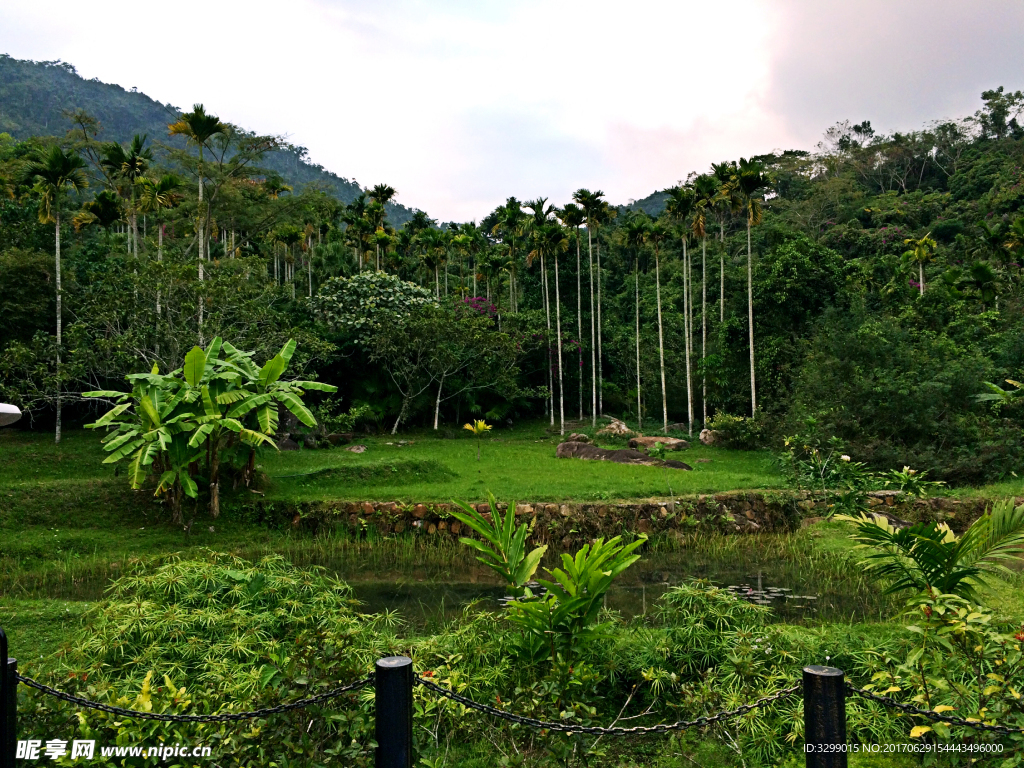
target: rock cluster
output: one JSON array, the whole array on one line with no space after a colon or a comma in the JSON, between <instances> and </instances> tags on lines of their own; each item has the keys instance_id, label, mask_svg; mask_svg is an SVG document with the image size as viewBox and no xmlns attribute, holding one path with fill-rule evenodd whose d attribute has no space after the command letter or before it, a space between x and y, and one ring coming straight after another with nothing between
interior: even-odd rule
<instances>
[{"instance_id":1,"label":"rock cluster","mask_svg":"<svg viewBox=\"0 0 1024 768\"><path fill-rule=\"evenodd\" d=\"M717 431L708 429L702 429L699 438L701 443L706 446L712 446L720 442L719 434Z\"/></svg>"},{"instance_id":2,"label":"rock cluster","mask_svg":"<svg viewBox=\"0 0 1024 768\"><path fill-rule=\"evenodd\" d=\"M681 462L669 460L665 461L653 458L639 451L631 449L621 449L617 450L603 449L586 443L574 442L566 442L559 445L556 451L557 458L577 458L587 460L611 461L615 463L657 466L665 466L678 469L690 470L693 468Z\"/></svg>"},{"instance_id":3,"label":"rock cluster","mask_svg":"<svg viewBox=\"0 0 1024 768\"><path fill-rule=\"evenodd\" d=\"M648 449L653 445L657 443L664 444L666 450L676 451L690 448L688 441L676 438L664 436L638 436L630 439L628 444L630 448L639 450L642 449Z\"/></svg>"},{"instance_id":4,"label":"rock cluster","mask_svg":"<svg viewBox=\"0 0 1024 768\"><path fill-rule=\"evenodd\" d=\"M598 430L597 435L628 437L635 434L625 423L612 417L610 423Z\"/></svg>"}]
</instances>

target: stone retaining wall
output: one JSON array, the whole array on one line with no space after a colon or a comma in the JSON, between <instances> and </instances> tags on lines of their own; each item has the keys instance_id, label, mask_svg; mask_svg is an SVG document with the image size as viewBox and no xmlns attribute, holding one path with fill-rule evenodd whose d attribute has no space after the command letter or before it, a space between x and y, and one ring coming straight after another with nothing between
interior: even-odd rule
<instances>
[{"instance_id":1,"label":"stone retaining wall","mask_svg":"<svg viewBox=\"0 0 1024 768\"><path fill-rule=\"evenodd\" d=\"M532 520L531 541L568 545L602 536L611 536L622 533L683 533L701 529L732 533L777 532L791 530L824 517L830 504L823 494L789 491L761 491L709 494L613 503L516 503L516 518ZM410 504L398 502L356 502L332 501L288 503L282 508L279 501L259 504L271 515L289 514L292 526L316 531L340 526L355 529L374 528L382 534L416 532L431 536L455 537L466 534L464 526L449 513L454 504ZM891 490L868 493L869 506L911 523L931 519L947 522L955 531L963 531L990 503L983 499L908 499ZM487 502L474 505L482 514L491 511ZM507 510L507 503L498 503L499 511Z\"/></svg>"}]
</instances>

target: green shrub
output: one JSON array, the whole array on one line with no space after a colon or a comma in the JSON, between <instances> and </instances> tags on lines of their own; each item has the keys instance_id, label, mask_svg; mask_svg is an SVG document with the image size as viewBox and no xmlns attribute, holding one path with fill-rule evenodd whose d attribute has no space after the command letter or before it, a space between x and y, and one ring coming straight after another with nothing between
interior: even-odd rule
<instances>
[{"instance_id":1,"label":"green shrub","mask_svg":"<svg viewBox=\"0 0 1024 768\"><path fill-rule=\"evenodd\" d=\"M741 417L723 413L716 413L708 422L708 428L718 433L718 440L722 447L743 450L753 450L765 447L768 442L768 428L767 417L760 413L752 417Z\"/></svg>"}]
</instances>

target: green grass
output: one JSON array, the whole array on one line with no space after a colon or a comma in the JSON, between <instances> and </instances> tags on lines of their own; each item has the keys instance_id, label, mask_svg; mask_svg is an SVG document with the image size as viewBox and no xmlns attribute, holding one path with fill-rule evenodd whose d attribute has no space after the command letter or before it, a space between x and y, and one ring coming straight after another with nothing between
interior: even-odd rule
<instances>
[{"instance_id":1,"label":"green grass","mask_svg":"<svg viewBox=\"0 0 1024 768\"><path fill-rule=\"evenodd\" d=\"M554 458L559 438L546 432L542 425L493 432L480 441L481 459L476 461L477 441L467 432L445 440L429 432L356 438L368 450L360 455L341 448L264 454L259 464L270 478L266 498L310 501L332 499L442 502L454 499L483 500L489 491L502 500L545 501L583 501L642 498L743 489L780 488L784 483L768 451L744 452L705 447L697 443L689 450L669 455L693 466L692 472L654 467ZM398 445L398 439L412 441L407 445Z\"/></svg>"}]
</instances>

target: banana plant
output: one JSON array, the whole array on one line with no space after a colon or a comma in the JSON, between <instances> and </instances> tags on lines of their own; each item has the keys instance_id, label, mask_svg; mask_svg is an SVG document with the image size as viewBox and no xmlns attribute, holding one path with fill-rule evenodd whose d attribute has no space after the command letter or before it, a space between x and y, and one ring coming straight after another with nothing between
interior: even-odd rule
<instances>
[{"instance_id":1,"label":"banana plant","mask_svg":"<svg viewBox=\"0 0 1024 768\"><path fill-rule=\"evenodd\" d=\"M262 445L275 445L272 436L278 427L277 404L285 405L304 425L315 426L316 421L301 399L306 390L336 392L336 387L318 382L281 380L295 349L294 339L260 369L252 362L253 353L242 351L216 337L205 350L197 346L188 352L180 369L161 375L156 365L149 374L134 374L127 377L133 385L132 392L102 391L86 392L83 396L113 399L115 407L87 427L111 430L104 440L108 464L130 458L130 479L133 488L140 488L151 473L159 472L156 495L166 494L170 498L174 521L181 523L181 496L198 498L197 469L200 460L206 458L211 514L219 515L220 470L224 451L239 448L247 452L243 475L247 483L254 469L255 449Z\"/></svg>"},{"instance_id":2,"label":"banana plant","mask_svg":"<svg viewBox=\"0 0 1024 768\"><path fill-rule=\"evenodd\" d=\"M493 494L489 494L490 520L464 502L455 502L462 511L453 510L451 515L483 537L484 541L463 537L459 539L461 543L481 553L476 559L493 570L504 579L513 596L522 596L527 583L532 579L547 548L545 544L526 553L525 548L528 527L525 522L515 527L515 502L511 503L503 518L499 512Z\"/></svg>"}]
</instances>

